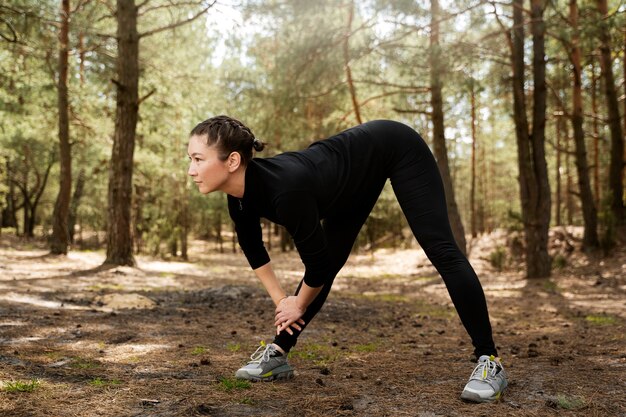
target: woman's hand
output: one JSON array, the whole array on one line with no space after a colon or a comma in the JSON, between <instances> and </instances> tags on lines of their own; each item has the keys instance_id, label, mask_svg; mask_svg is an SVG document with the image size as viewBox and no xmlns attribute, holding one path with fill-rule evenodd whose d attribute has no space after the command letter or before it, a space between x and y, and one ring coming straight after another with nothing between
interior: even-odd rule
<instances>
[{"instance_id":1,"label":"woman's hand","mask_svg":"<svg viewBox=\"0 0 626 417\"><path fill-rule=\"evenodd\" d=\"M306 308L301 307L297 302L298 298L295 296L288 296L290 297L283 298L278 305L275 312L275 325L277 328L277 334L284 330L286 330L290 335L294 335L290 326L299 331L303 329L297 324L304 325L305 323L301 318L305 312Z\"/></svg>"}]
</instances>

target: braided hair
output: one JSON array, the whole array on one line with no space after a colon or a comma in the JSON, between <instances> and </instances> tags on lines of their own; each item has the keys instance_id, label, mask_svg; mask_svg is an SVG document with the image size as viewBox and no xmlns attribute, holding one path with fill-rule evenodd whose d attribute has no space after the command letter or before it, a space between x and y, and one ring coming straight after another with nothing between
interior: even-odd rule
<instances>
[{"instance_id":1,"label":"braided hair","mask_svg":"<svg viewBox=\"0 0 626 417\"><path fill-rule=\"evenodd\" d=\"M252 158L253 154L253 150L259 152L265 148L265 144L257 139L249 128L237 119L224 115L219 115L208 119L198 124L191 131L190 136L206 136L206 142L207 146L217 146L218 156L221 160L226 160L232 152L237 152L241 155L242 165L247 165Z\"/></svg>"}]
</instances>

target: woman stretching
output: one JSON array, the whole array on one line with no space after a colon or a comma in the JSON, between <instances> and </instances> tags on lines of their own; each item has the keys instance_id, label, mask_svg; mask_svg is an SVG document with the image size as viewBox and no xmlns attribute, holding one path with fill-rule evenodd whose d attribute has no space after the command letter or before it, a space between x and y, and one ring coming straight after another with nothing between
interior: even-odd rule
<instances>
[{"instance_id":1,"label":"woman stretching","mask_svg":"<svg viewBox=\"0 0 626 417\"><path fill-rule=\"evenodd\" d=\"M236 377L254 381L263 381L293 377L293 369L287 362L287 353L295 345L299 335L323 306L335 277L347 260L359 232L389 178L402 210L415 237L443 279L462 323L470 336L478 362L461 395L463 399L479 402L497 400L507 385L506 375L497 356L483 290L473 269L456 244L449 223L443 186L435 159L420 135L402 123L385 120L371 121L312 144L305 150L285 153L269 158L252 158L253 150L260 151L265 147L244 124L228 116L216 116L198 124L191 132L188 151L191 162L188 173L204 194L218 190L227 193L229 213L234 223L240 245L250 265L276 305L275 322L277 333L273 343L259 348L248 364L236 372ZM262 239L261 217L284 226L291 235L305 267L304 276L293 296L286 295L275 275Z\"/></svg>"}]
</instances>

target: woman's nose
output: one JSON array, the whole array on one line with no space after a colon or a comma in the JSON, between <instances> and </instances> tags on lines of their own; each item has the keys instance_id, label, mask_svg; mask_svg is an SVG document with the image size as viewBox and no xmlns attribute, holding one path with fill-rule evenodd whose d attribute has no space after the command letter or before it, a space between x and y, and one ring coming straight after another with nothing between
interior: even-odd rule
<instances>
[{"instance_id":1,"label":"woman's nose","mask_svg":"<svg viewBox=\"0 0 626 417\"><path fill-rule=\"evenodd\" d=\"M188 169L188 175L193 177L193 176L197 175L197 172L191 163Z\"/></svg>"}]
</instances>

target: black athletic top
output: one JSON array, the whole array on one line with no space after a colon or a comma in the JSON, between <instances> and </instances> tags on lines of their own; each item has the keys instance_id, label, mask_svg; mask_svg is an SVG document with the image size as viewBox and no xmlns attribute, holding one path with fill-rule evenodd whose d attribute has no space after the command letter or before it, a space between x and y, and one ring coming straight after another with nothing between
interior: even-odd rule
<instances>
[{"instance_id":1,"label":"black athletic top","mask_svg":"<svg viewBox=\"0 0 626 417\"><path fill-rule=\"evenodd\" d=\"M368 192L367 186L373 178L384 174L389 152L384 152L384 146L372 135L366 124L349 129L327 139L315 142L302 151L284 153L268 158L253 158L246 168L244 194L241 199L228 195L229 213L234 222L240 245L251 267L255 269L266 264L270 259L263 243L260 216L284 226L291 235L305 267L304 283L312 287L318 287L324 284L331 276L325 235L320 221L328 216L339 215L350 215L350 211L357 207L359 197Z\"/></svg>"}]
</instances>

